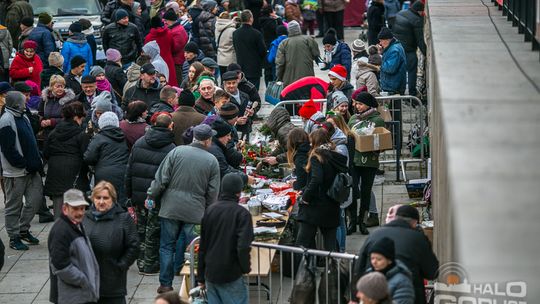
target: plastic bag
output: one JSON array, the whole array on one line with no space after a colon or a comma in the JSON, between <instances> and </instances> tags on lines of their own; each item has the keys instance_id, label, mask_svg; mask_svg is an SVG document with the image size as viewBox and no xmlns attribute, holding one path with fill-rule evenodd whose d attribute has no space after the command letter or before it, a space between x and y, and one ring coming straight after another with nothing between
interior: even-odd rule
<instances>
[{"instance_id":1,"label":"plastic bag","mask_svg":"<svg viewBox=\"0 0 540 304\"><path fill-rule=\"evenodd\" d=\"M300 263L295 281L295 284L292 291L290 303L301 304L314 304L316 300L315 296L316 294L316 281L315 268L308 257L304 255Z\"/></svg>"}]
</instances>

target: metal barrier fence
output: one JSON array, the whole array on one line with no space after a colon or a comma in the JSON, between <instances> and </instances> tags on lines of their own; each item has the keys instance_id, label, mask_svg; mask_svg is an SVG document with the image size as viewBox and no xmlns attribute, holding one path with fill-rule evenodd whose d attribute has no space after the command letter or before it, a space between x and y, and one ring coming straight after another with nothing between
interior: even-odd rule
<instances>
[{"instance_id":1,"label":"metal barrier fence","mask_svg":"<svg viewBox=\"0 0 540 304\"><path fill-rule=\"evenodd\" d=\"M424 145L423 138L427 123L427 112L421 100L415 96L405 95L394 95L392 96L384 96L376 97L380 105L387 106L392 117L391 121L386 122L387 128L391 131L394 138L394 145L393 150L381 153L381 164L386 164L395 163L396 171L396 181L401 181L401 173L405 181L407 180L406 169L407 164L412 163L418 163L420 166L420 172L422 176L423 166L426 162L426 156L429 154ZM404 145L403 144L404 139L406 140L409 131L416 123L419 127L420 141L420 157L415 158L411 157L402 159ZM309 100L289 100L277 103L275 107L280 106L287 108L291 114L291 121L296 125L301 126L301 119L297 118L297 107ZM315 102L320 103L323 114L326 112L326 99L316 99Z\"/></svg>"},{"instance_id":2,"label":"metal barrier fence","mask_svg":"<svg viewBox=\"0 0 540 304\"><path fill-rule=\"evenodd\" d=\"M524 42L532 42L532 49L536 50L540 49L539 38L540 40L540 35L537 31L540 26L540 22L537 15L540 5L540 1L536 0L507 0L499 1L491 0L495 2L503 12L503 16L507 16L507 21L512 21L512 24L515 28L517 25L519 34L524 34Z\"/></svg>"},{"instance_id":3,"label":"metal barrier fence","mask_svg":"<svg viewBox=\"0 0 540 304\"><path fill-rule=\"evenodd\" d=\"M324 266L317 266L317 276L315 282L315 286L319 285L316 294L320 294L322 288L324 288L323 294L326 294L326 299L319 299L317 303L336 304L330 302L329 295L336 292L331 290L336 285L330 283L329 274L332 268L331 264L337 265L337 283L337 299L349 298L350 292L348 292L353 283L353 263L359 257L351 254L326 251L258 242L253 242L252 246L251 273L245 276L248 283L248 297L251 303L255 303L253 300L253 292L250 288L256 287L256 303L289 303L295 283L297 267L301 257L309 257L315 263L316 259L324 259ZM196 286L195 281L195 269L194 265L195 259L194 245L201 239L198 236L190 245L190 254L185 256L190 262L190 277L191 287ZM342 271L346 272L347 281L343 281L341 278ZM284 266L284 260L290 258L290 265ZM287 274L291 278L284 278ZM262 266L264 264L268 265L269 267ZM321 284L316 284L318 280ZM288 289L290 283L290 291ZM341 299L338 303L342 303Z\"/></svg>"}]
</instances>

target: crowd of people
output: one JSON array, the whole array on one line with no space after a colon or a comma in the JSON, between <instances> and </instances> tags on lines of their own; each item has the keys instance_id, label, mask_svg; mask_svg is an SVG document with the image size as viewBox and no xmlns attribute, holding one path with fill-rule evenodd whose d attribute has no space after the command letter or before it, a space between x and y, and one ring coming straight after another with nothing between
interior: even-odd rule
<instances>
[{"instance_id":1,"label":"crowd of people","mask_svg":"<svg viewBox=\"0 0 540 304\"><path fill-rule=\"evenodd\" d=\"M369 235L368 227L380 225L371 187L379 170L379 152L356 152L352 128L384 126L375 97L383 94L404 94L408 84L409 94L415 95L416 51L426 52L422 34L423 2L417 1L407 10L386 14L381 0L373 0L368 12L368 42L357 39L349 44L344 41L343 18L345 0L291 1L270 4L265 1L171 1L112 0L105 5L101 19L104 25L101 35L106 62L98 61L94 28L87 18L71 23L66 41L53 28L53 19L46 11L39 14L35 27L32 7L24 0L12 0L0 26L0 157L2 184L6 199L5 220L10 249L25 250L41 242L29 231L36 212L40 222L55 221L48 238L51 279L50 301L54 303L125 303L127 271L134 262L142 275L159 275L158 303L180 303L172 293L174 276L184 265L183 251L195 236L200 235L198 281L208 292L209 303L225 303L224 298L247 304L248 298L242 275L250 271L249 252L254 233L250 213L238 205L241 190L255 179L242 170L242 150L253 131L253 123L262 104L259 92L261 77L267 84L273 81L288 85L301 78L314 75L315 66L328 72L327 113L311 100L299 109L304 127L293 126L287 109L275 108L265 122L279 146L263 161L268 164L289 163L297 177L292 186L300 195L290 220L295 226L294 245L313 248L318 230L323 235L323 250L344 252L346 235L359 231ZM423 303L421 278L433 279L437 262L423 234L415 230L419 214L399 208L396 220L373 233L362 249L355 275L360 278L355 295L365 303L393 298L396 303ZM351 174L354 186L348 204L337 204L326 192L339 173ZM370 272L384 273L389 285L376 295L365 284ZM316 22L322 39L322 54L313 34ZM345 222L345 210L354 215L348 227ZM11 59L11 48L18 51Z\"/></svg>"}]
</instances>

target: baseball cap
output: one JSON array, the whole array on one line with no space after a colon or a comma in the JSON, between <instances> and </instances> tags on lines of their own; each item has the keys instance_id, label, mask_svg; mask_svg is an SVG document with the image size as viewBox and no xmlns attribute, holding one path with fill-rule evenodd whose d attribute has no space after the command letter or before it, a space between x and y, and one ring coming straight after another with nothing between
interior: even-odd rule
<instances>
[{"instance_id":1,"label":"baseball cap","mask_svg":"<svg viewBox=\"0 0 540 304\"><path fill-rule=\"evenodd\" d=\"M74 207L81 206L88 206L89 204L85 199L82 191L75 189L69 189L64 193L63 198L64 203Z\"/></svg>"},{"instance_id":2,"label":"baseball cap","mask_svg":"<svg viewBox=\"0 0 540 304\"><path fill-rule=\"evenodd\" d=\"M140 69L141 75L142 73L149 74L154 74L156 73L156 69L155 68L151 63L146 63L148 64L144 64Z\"/></svg>"}]
</instances>

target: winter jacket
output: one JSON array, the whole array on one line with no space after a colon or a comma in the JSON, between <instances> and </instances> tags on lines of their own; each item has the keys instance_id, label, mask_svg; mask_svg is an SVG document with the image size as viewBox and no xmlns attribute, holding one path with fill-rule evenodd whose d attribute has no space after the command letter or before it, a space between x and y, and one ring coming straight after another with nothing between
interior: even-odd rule
<instances>
[{"instance_id":1,"label":"winter jacket","mask_svg":"<svg viewBox=\"0 0 540 304\"><path fill-rule=\"evenodd\" d=\"M303 190L307 183L307 178L308 174L305 170L305 167L307 164L310 149L312 149L308 141L299 145L293 158L294 164L294 172L296 179L293 184L293 189L299 191Z\"/></svg>"},{"instance_id":2,"label":"winter jacket","mask_svg":"<svg viewBox=\"0 0 540 304\"><path fill-rule=\"evenodd\" d=\"M228 195L223 195L219 201L211 205L205 212L202 220L201 231L201 238L199 246L198 265L198 281L203 282L208 281L215 284L223 284L235 281L243 275L250 272L250 261L251 243L254 239L252 218L249 212L238 204L238 198Z\"/></svg>"},{"instance_id":3,"label":"winter jacket","mask_svg":"<svg viewBox=\"0 0 540 304\"><path fill-rule=\"evenodd\" d=\"M340 207L339 203L332 200L326 193L331 186L336 175L341 172L348 172L347 165L347 158L337 152L318 148L317 152L321 154L322 162L314 156L307 162L311 164L308 174L307 182L302 195L302 200L308 204L300 203L297 220L303 222L320 227L334 228L339 226L340 212Z\"/></svg>"},{"instance_id":4,"label":"winter jacket","mask_svg":"<svg viewBox=\"0 0 540 304\"><path fill-rule=\"evenodd\" d=\"M186 31L179 21L177 21L169 28L172 36L172 54L173 60L175 65L181 65L185 62L184 52L184 48L188 41L188 35ZM177 75L176 74L177 78L181 75Z\"/></svg>"},{"instance_id":5,"label":"winter jacket","mask_svg":"<svg viewBox=\"0 0 540 304\"><path fill-rule=\"evenodd\" d=\"M219 164L215 157L211 154L200 144L194 143L190 145L179 146L169 152L159 167L154 179L148 191L149 198L160 201L160 207L159 216L167 219L181 221L185 223L196 224L200 224L202 218L206 208L216 201L219 192L220 182L220 177Z\"/></svg>"},{"instance_id":6,"label":"winter jacket","mask_svg":"<svg viewBox=\"0 0 540 304\"><path fill-rule=\"evenodd\" d=\"M367 9L368 33L368 45L376 45L379 41L377 37L382 28L385 26L384 12L385 12L384 4L377 2L372 2L371 6Z\"/></svg>"},{"instance_id":7,"label":"winter jacket","mask_svg":"<svg viewBox=\"0 0 540 304\"><path fill-rule=\"evenodd\" d=\"M385 0L384 3L384 17L387 21L392 18L395 18L398 13L401 9L401 4L399 0Z\"/></svg>"},{"instance_id":8,"label":"winter jacket","mask_svg":"<svg viewBox=\"0 0 540 304\"><path fill-rule=\"evenodd\" d=\"M82 127L72 120L62 120L49 135L45 143L43 152L45 157L48 161L48 169L44 187L44 195L51 196L62 196L65 191L76 186L76 188L82 190L87 188L88 179L81 172L88 172L84 168L83 155L87 148L89 140Z\"/></svg>"},{"instance_id":9,"label":"winter jacket","mask_svg":"<svg viewBox=\"0 0 540 304\"><path fill-rule=\"evenodd\" d=\"M271 42L268 53L266 58L269 63L275 64L275 62L279 45L282 41L288 38L288 36L286 35L281 35Z\"/></svg>"},{"instance_id":10,"label":"winter jacket","mask_svg":"<svg viewBox=\"0 0 540 304\"><path fill-rule=\"evenodd\" d=\"M173 129L174 137L174 141L177 146L184 144L182 134L189 128L195 126L199 124L204 120L206 116L202 114L197 112L193 107L185 106L179 106L176 111L172 113L172 119L174 123Z\"/></svg>"},{"instance_id":11,"label":"winter jacket","mask_svg":"<svg viewBox=\"0 0 540 304\"><path fill-rule=\"evenodd\" d=\"M383 51L382 64L380 70L380 84L381 90L387 92L404 94L406 83L407 62L406 59L405 52L400 42L395 39L393 39L388 47Z\"/></svg>"},{"instance_id":12,"label":"winter jacket","mask_svg":"<svg viewBox=\"0 0 540 304\"><path fill-rule=\"evenodd\" d=\"M127 81L126 75L123 71L122 67L118 63L111 61L107 61L104 69L106 77L109 81L114 92L116 100L118 101L122 100L122 96L124 87Z\"/></svg>"},{"instance_id":13,"label":"winter jacket","mask_svg":"<svg viewBox=\"0 0 540 304\"><path fill-rule=\"evenodd\" d=\"M384 127L385 125L384 120L380 117L380 113L376 110L362 120L358 114L352 116L348 124L349 128L354 132L353 127L356 129L364 128L368 126L368 124L372 124L376 127ZM361 152L356 151L354 158L354 166L366 167L379 168L379 151Z\"/></svg>"},{"instance_id":14,"label":"winter jacket","mask_svg":"<svg viewBox=\"0 0 540 304\"><path fill-rule=\"evenodd\" d=\"M159 100L159 101L153 104L148 111L148 116L150 117L154 114L160 112L165 112L170 113L174 112L174 110L173 106L168 103L161 100Z\"/></svg>"},{"instance_id":15,"label":"winter jacket","mask_svg":"<svg viewBox=\"0 0 540 304\"><path fill-rule=\"evenodd\" d=\"M39 56L35 55L31 58L27 58L24 54L18 52L13 60L9 70L9 74L11 78L12 83L21 81L30 80L34 82L39 86L41 85L40 73L42 72L43 68L42 62ZM32 73L29 72L29 67L33 67Z\"/></svg>"},{"instance_id":16,"label":"winter jacket","mask_svg":"<svg viewBox=\"0 0 540 304\"><path fill-rule=\"evenodd\" d=\"M196 21L199 25L198 31L199 31L198 43L199 47L207 57L213 58L215 60L217 57L217 53L215 41L215 30L216 16L210 12L204 11L197 17Z\"/></svg>"},{"instance_id":17,"label":"winter jacket","mask_svg":"<svg viewBox=\"0 0 540 304\"><path fill-rule=\"evenodd\" d=\"M215 36L217 48L217 62L219 66L223 66L225 67L232 63L236 63L236 54L235 49L233 43L233 33L236 29L237 22L234 20L226 19L222 19L218 18L215 25Z\"/></svg>"},{"instance_id":18,"label":"winter jacket","mask_svg":"<svg viewBox=\"0 0 540 304\"><path fill-rule=\"evenodd\" d=\"M191 17L192 21L191 28L191 35L192 35L190 40L198 44L199 42L199 23L195 21L197 21L197 19L202 12L203 11L202 7L198 4L194 4L193 6L188 9L188 12Z\"/></svg>"},{"instance_id":19,"label":"winter jacket","mask_svg":"<svg viewBox=\"0 0 540 304\"><path fill-rule=\"evenodd\" d=\"M26 40L28 40L29 37L35 27L31 26L33 27L29 27L21 31L19 36L18 39L18 43L19 44L15 45L16 50L23 52L23 45Z\"/></svg>"},{"instance_id":20,"label":"winter jacket","mask_svg":"<svg viewBox=\"0 0 540 304\"><path fill-rule=\"evenodd\" d=\"M143 52L151 57L151 62L157 72L163 74L168 82L170 75L171 70L168 65L160 54L160 48L155 40L147 43L143 46ZM169 52L171 62L172 64L172 56ZM172 41L171 41L169 45L172 45ZM174 70L174 63L173 65L173 72ZM168 37L170 38L170 34Z\"/></svg>"},{"instance_id":21,"label":"winter jacket","mask_svg":"<svg viewBox=\"0 0 540 304\"><path fill-rule=\"evenodd\" d=\"M190 65L194 62L197 61L201 61L205 58L204 54L200 49L197 57L190 61L186 60L187 61L184 61L182 68L182 79L188 79L188 74Z\"/></svg>"},{"instance_id":22,"label":"winter jacket","mask_svg":"<svg viewBox=\"0 0 540 304\"><path fill-rule=\"evenodd\" d=\"M115 13L117 9L121 8L125 10L128 14L129 21L132 22L134 21L134 15L132 10L130 6L121 2L120 0L111 0L109 1L108 1L103 9L101 16L101 21L103 25L107 25L116 21L114 17L114 13Z\"/></svg>"},{"instance_id":23,"label":"winter jacket","mask_svg":"<svg viewBox=\"0 0 540 304\"><path fill-rule=\"evenodd\" d=\"M90 47L92 54L92 62L95 64L97 64L96 58L97 50L97 43L95 37L93 33L93 29L91 29L91 33L93 34L85 34L86 40L88 44Z\"/></svg>"},{"instance_id":24,"label":"winter jacket","mask_svg":"<svg viewBox=\"0 0 540 304\"><path fill-rule=\"evenodd\" d=\"M237 62L242 68L244 75L248 78L256 78L261 77L264 62L266 55L266 46L265 46L262 34L257 30L248 24L244 24L233 33L233 43L236 53L236 58Z\"/></svg>"},{"instance_id":25,"label":"winter jacket","mask_svg":"<svg viewBox=\"0 0 540 304\"><path fill-rule=\"evenodd\" d=\"M100 269L100 288L99 292L100 300L104 300L109 297L119 297L127 295L127 274L129 267L133 264L137 257L139 252L139 240L137 232L137 228L130 215L121 207L118 204L114 203L111 209L104 214L97 216L93 213L97 212L93 204L87 211L83 220L83 225L86 231Z\"/></svg>"},{"instance_id":26,"label":"winter jacket","mask_svg":"<svg viewBox=\"0 0 540 304\"><path fill-rule=\"evenodd\" d=\"M136 26L131 23L125 26L117 23L108 24L104 29L102 38L103 48L105 51L111 48L117 49L122 55L122 64L124 64L135 61L142 49L142 39Z\"/></svg>"},{"instance_id":27,"label":"winter jacket","mask_svg":"<svg viewBox=\"0 0 540 304\"><path fill-rule=\"evenodd\" d=\"M51 52L56 51L56 47L55 40L52 34L52 29L41 23L38 23L36 27L32 31L28 37L28 39L35 41L38 45L37 50L36 48L36 53L40 58L44 66L47 67L48 65L48 57ZM65 61L68 59L64 56Z\"/></svg>"},{"instance_id":28,"label":"winter jacket","mask_svg":"<svg viewBox=\"0 0 540 304\"><path fill-rule=\"evenodd\" d=\"M3 66L6 71L9 66L9 59L14 45L10 33L7 28L2 25L0 25L0 51L2 55Z\"/></svg>"},{"instance_id":29,"label":"winter jacket","mask_svg":"<svg viewBox=\"0 0 540 304\"><path fill-rule=\"evenodd\" d=\"M62 107L72 101L76 100L76 95L71 89L67 88L63 96L57 96L53 94L51 89L49 88L44 89L41 95L42 100L38 107L38 112L40 117L45 120L51 120L51 125L43 130L45 134L46 138L48 135L62 119Z\"/></svg>"},{"instance_id":30,"label":"winter jacket","mask_svg":"<svg viewBox=\"0 0 540 304\"><path fill-rule=\"evenodd\" d=\"M365 62L361 60L357 60L352 63L357 67L356 73L352 75L352 80L356 82L356 87L357 89L365 85L367 88L369 93L374 96L379 96L379 82L376 73L378 72L378 68L371 64Z\"/></svg>"},{"instance_id":31,"label":"winter jacket","mask_svg":"<svg viewBox=\"0 0 540 304\"><path fill-rule=\"evenodd\" d=\"M212 139L212 143L208 150L208 152L215 156L218 161L220 172L220 177L223 178L226 174L230 173L234 173L239 174L242 178L245 184L247 184L247 175L233 166L228 161L226 156L229 152L227 147L222 144L215 137ZM234 147L231 148L234 149Z\"/></svg>"},{"instance_id":32,"label":"winter jacket","mask_svg":"<svg viewBox=\"0 0 540 304\"><path fill-rule=\"evenodd\" d=\"M270 130L272 134L273 138L277 139L279 143L279 147L271 153L272 155L277 157L279 163L283 163L287 162L286 154L287 150L287 145L289 132L296 126L291 122L289 112L285 108L281 107L276 107L270 114L266 120L266 124Z\"/></svg>"},{"instance_id":33,"label":"winter jacket","mask_svg":"<svg viewBox=\"0 0 540 304\"><path fill-rule=\"evenodd\" d=\"M119 124L119 126L122 130L126 139L126 142L130 151L137 140L145 135L146 131L150 126L146 122L143 118L135 122L131 122L127 120L122 120Z\"/></svg>"},{"instance_id":34,"label":"winter jacket","mask_svg":"<svg viewBox=\"0 0 540 304\"><path fill-rule=\"evenodd\" d=\"M175 63L173 57L173 51L174 43L172 34L168 28L164 27L160 28L152 28L145 39L145 44L143 47L143 52L151 57L152 63L157 70L165 75L169 85L177 86L178 84L176 76ZM166 72L161 72L163 63L165 62Z\"/></svg>"},{"instance_id":35,"label":"winter jacket","mask_svg":"<svg viewBox=\"0 0 540 304\"><path fill-rule=\"evenodd\" d=\"M334 144L336 146L335 151L347 157L347 162L348 164L349 155L347 147L347 137L340 129L336 128L334 133L331 137L331 140Z\"/></svg>"},{"instance_id":36,"label":"winter jacket","mask_svg":"<svg viewBox=\"0 0 540 304\"><path fill-rule=\"evenodd\" d=\"M310 119L305 122L304 129L308 134L310 134L317 129L321 127L321 124L325 122L326 118L324 114L323 114L319 111L318 111L310 117Z\"/></svg>"},{"instance_id":37,"label":"winter jacket","mask_svg":"<svg viewBox=\"0 0 540 304\"><path fill-rule=\"evenodd\" d=\"M261 10L264 4L264 0L243 0L244 5L246 10L247 9L252 12L254 20L253 23L253 27L258 30L260 30L259 18L261 14Z\"/></svg>"},{"instance_id":38,"label":"winter jacket","mask_svg":"<svg viewBox=\"0 0 540 304\"><path fill-rule=\"evenodd\" d=\"M75 95L79 95L82 91L81 81L82 77L79 77L75 75L70 72L67 73L69 74L64 75L64 78L66 82L66 88L72 89L75 94Z\"/></svg>"},{"instance_id":39,"label":"winter jacket","mask_svg":"<svg viewBox=\"0 0 540 304\"><path fill-rule=\"evenodd\" d=\"M0 173L5 177L22 177L30 174L34 174L43 170L42 163L37 144L32 128L30 120L23 112L8 107L4 107L4 112L0 117L0 160L2 172Z\"/></svg>"},{"instance_id":40,"label":"winter jacket","mask_svg":"<svg viewBox=\"0 0 540 304\"><path fill-rule=\"evenodd\" d=\"M109 181L114 185L118 195L118 202L123 206L125 202L124 181L126 166L128 162L129 153L124 134L120 128L109 126L101 129L97 135L93 138L84 154L84 160L87 165L94 166L94 170L95 184L103 180Z\"/></svg>"},{"instance_id":41,"label":"winter jacket","mask_svg":"<svg viewBox=\"0 0 540 304\"><path fill-rule=\"evenodd\" d=\"M425 56L426 53L426 45L424 39L423 29L424 25L424 17L417 12L410 8L407 10L403 10L397 14L395 23L392 31L395 37L402 45L405 52L415 52L418 47Z\"/></svg>"},{"instance_id":42,"label":"winter jacket","mask_svg":"<svg viewBox=\"0 0 540 304\"><path fill-rule=\"evenodd\" d=\"M396 259L390 269L386 269L382 272L385 276L387 280L388 284L388 289L392 299L393 303L398 304L415 304L415 299L414 288L412 282L411 272L404 263ZM366 273L374 272L373 268L369 268Z\"/></svg>"},{"instance_id":43,"label":"winter jacket","mask_svg":"<svg viewBox=\"0 0 540 304\"><path fill-rule=\"evenodd\" d=\"M239 90L238 91L238 92L240 100L238 100L231 94L230 102L236 105L239 110L238 114L238 118L244 116L246 110L250 102L250 98L249 98L248 94L245 93ZM236 124L235 127L238 132L246 133L250 133L252 129L253 117L252 119L252 116L247 118L246 124L242 125Z\"/></svg>"},{"instance_id":44,"label":"winter jacket","mask_svg":"<svg viewBox=\"0 0 540 304\"><path fill-rule=\"evenodd\" d=\"M259 20L259 21L265 44L268 48L274 40L278 37L277 34L277 28L279 25L283 25L281 18L274 18L269 15L265 16L261 16Z\"/></svg>"},{"instance_id":45,"label":"winter jacket","mask_svg":"<svg viewBox=\"0 0 540 304\"><path fill-rule=\"evenodd\" d=\"M299 34L291 36L291 35L280 43L278 49L275 62L276 63L277 79L283 82L284 87L301 78L308 76L314 76L313 62L319 58L320 54L318 46L315 40L311 37Z\"/></svg>"},{"instance_id":46,"label":"winter jacket","mask_svg":"<svg viewBox=\"0 0 540 304\"><path fill-rule=\"evenodd\" d=\"M194 108L196 111L204 115L207 115L214 110L214 106L215 106L212 100L208 100L206 99L201 96L201 97L198 98L195 103Z\"/></svg>"},{"instance_id":47,"label":"winter jacket","mask_svg":"<svg viewBox=\"0 0 540 304\"><path fill-rule=\"evenodd\" d=\"M57 304L72 303L79 304L97 302L99 297L100 283L100 269L90 242L86 234L82 224L76 225L65 215L61 214L59 219L53 224L48 237L49 267L50 273L50 290L49 301Z\"/></svg>"},{"instance_id":48,"label":"winter jacket","mask_svg":"<svg viewBox=\"0 0 540 304\"><path fill-rule=\"evenodd\" d=\"M343 0L318 0L318 7L323 9L323 12L336 12L343 11L345 8L345 1Z\"/></svg>"},{"instance_id":49,"label":"winter jacket","mask_svg":"<svg viewBox=\"0 0 540 304\"><path fill-rule=\"evenodd\" d=\"M144 136L137 140L131 151L126 172L126 194L137 207L144 207L144 202L147 196L147 190L150 186L161 163L167 154L175 148L174 141L174 134L167 128L152 126Z\"/></svg>"},{"instance_id":50,"label":"winter jacket","mask_svg":"<svg viewBox=\"0 0 540 304\"><path fill-rule=\"evenodd\" d=\"M62 48L61 53L64 58L64 64L63 69L66 74L70 72L71 68L70 62L72 58L78 55L83 57L86 61L86 66L82 76L88 75L90 71L90 67L93 66L93 60L92 51L88 43L84 34L80 33L73 33L64 43Z\"/></svg>"},{"instance_id":51,"label":"winter jacket","mask_svg":"<svg viewBox=\"0 0 540 304\"><path fill-rule=\"evenodd\" d=\"M351 51L349 47L346 43L342 41L338 41L336 45L334 46L335 50L331 51L334 53L331 56L331 62L327 63L326 68L330 69L334 67L335 65L340 64L346 68L347 72L347 80L351 79L350 78L351 72L352 59Z\"/></svg>"},{"instance_id":52,"label":"winter jacket","mask_svg":"<svg viewBox=\"0 0 540 304\"><path fill-rule=\"evenodd\" d=\"M261 98L260 96L257 88L243 76L238 85L238 89L242 92L246 93L249 96L249 100L253 102L257 102L258 103L257 107L254 108L256 114L260 108L262 104L261 102Z\"/></svg>"},{"instance_id":53,"label":"winter jacket","mask_svg":"<svg viewBox=\"0 0 540 304\"><path fill-rule=\"evenodd\" d=\"M49 66L49 67L44 69L41 73L40 75L41 81L41 88L42 90L50 85L50 78L54 75L58 75L63 77L65 73L64 73L62 69L53 66Z\"/></svg>"},{"instance_id":54,"label":"winter jacket","mask_svg":"<svg viewBox=\"0 0 540 304\"><path fill-rule=\"evenodd\" d=\"M124 74L126 78L126 81L122 89L123 90L118 93L122 93L122 96L125 96L126 91L137 84L140 78L141 73L140 72L140 66L135 63L132 63L128 68L125 74ZM123 75L123 72L119 66L117 65L120 69ZM111 80L107 77L109 81ZM107 70L107 65L106 68Z\"/></svg>"},{"instance_id":55,"label":"winter jacket","mask_svg":"<svg viewBox=\"0 0 540 304\"><path fill-rule=\"evenodd\" d=\"M156 80L152 86L146 89L141 87L141 80L139 80L136 85L128 89L124 95L122 102L122 108L127 110L127 105L132 101L136 100L140 100L145 102L149 108L155 103L159 101L159 95L161 90L163 86Z\"/></svg>"},{"instance_id":56,"label":"winter jacket","mask_svg":"<svg viewBox=\"0 0 540 304\"><path fill-rule=\"evenodd\" d=\"M34 18L34 12L32 7L27 1L23 0L14 0L7 6L6 10L5 21L4 23L8 29L10 33L11 37L13 41L13 45L18 46L19 39L21 31L20 26L20 21L25 17Z\"/></svg>"},{"instance_id":57,"label":"winter jacket","mask_svg":"<svg viewBox=\"0 0 540 304\"><path fill-rule=\"evenodd\" d=\"M410 271L412 275L412 281L415 292L415 304L425 304L425 296L423 279L432 280L436 278L439 265L439 261L433 252L429 241L423 232L411 228L407 221L400 219L396 219L381 227L373 231L363 245L359 254L359 258L354 266L354 273L358 275L364 274L370 264L370 257L369 253L373 244L384 237L387 237L393 240L395 245L396 258L403 262Z\"/></svg>"}]
</instances>

